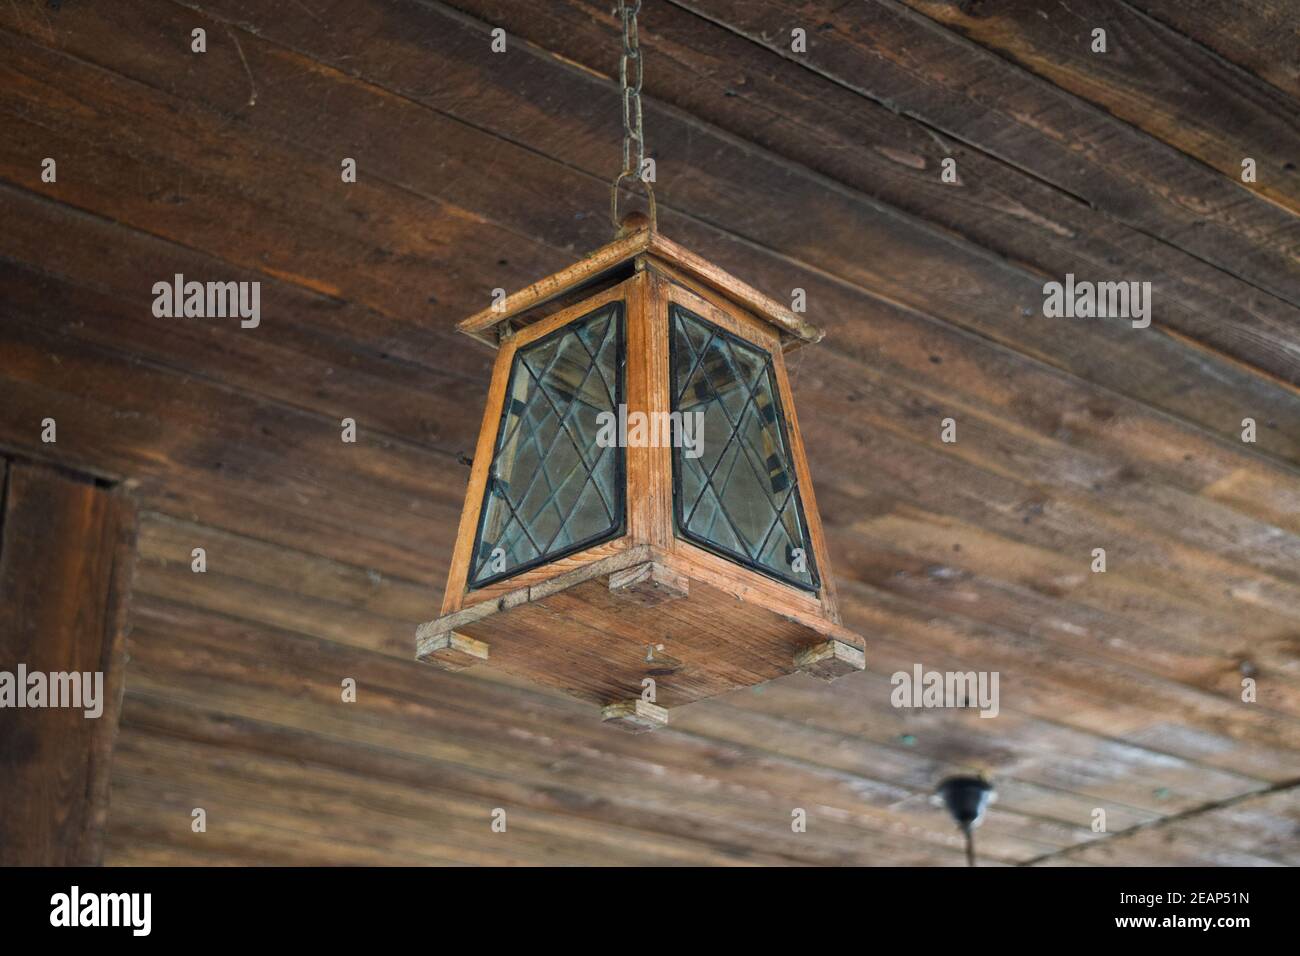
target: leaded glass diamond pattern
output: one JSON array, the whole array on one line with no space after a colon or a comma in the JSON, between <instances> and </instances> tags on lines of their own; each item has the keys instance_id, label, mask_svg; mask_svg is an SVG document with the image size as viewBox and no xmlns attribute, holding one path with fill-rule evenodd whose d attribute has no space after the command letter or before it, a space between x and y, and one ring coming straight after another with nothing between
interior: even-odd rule
<instances>
[{"instance_id":1,"label":"leaded glass diamond pattern","mask_svg":"<svg viewBox=\"0 0 1300 956\"><path fill-rule=\"evenodd\" d=\"M597 446L601 412L617 414L623 391L623 303L612 303L520 349L514 356L471 564L470 587L479 587L618 535L624 525L624 449Z\"/></svg>"},{"instance_id":2,"label":"leaded glass diamond pattern","mask_svg":"<svg viewBox=\"0 0 1300 956\"><path fill-rule=\"evenodd\" d=\"M679 535L745 565L806 589L816 590L819 584L808 537L784 420L771 367L770 355L675 304L671 309L672 343L671 357L674 410L687 415L703 412L702 455L692 459L683 448L674 448L674 512Z\"/></svg>"}]
</instances>

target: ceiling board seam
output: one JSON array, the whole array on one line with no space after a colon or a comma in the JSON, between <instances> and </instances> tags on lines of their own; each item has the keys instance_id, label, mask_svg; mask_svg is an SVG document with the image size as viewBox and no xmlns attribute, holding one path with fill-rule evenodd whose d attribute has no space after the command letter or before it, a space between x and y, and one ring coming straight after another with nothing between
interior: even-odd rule
<instances>
[{"instance_id":1,"label":"ceiling board seam","mask_svg":"<svg viewBox=\"0 0 1300 956\"><path fill-rule=\"evenodd\" d=\"M927 313L873 290L728 230L725 226L680 210L660 200L660 206L686 218L706 226L749 248L756 249L805 271L812 272L855 292L904 310L928 321L979 339L1018 359L1051 369L1075 381L1135 403L1187 429L1212 437L1223 449L1258 457L1300 477L1300 463L1269 454L1256 448L1239 448L1230 443L1227 438L1181 416L1076 374L1056 365L1015 349L987 335L944 318ZM1047 274L1024 265L1012 263L992 251L945 228L888 204L841 182L704 121L671 104L645 97L657 107L740 148L772 157L779 165L792 169L834 191L842 193L873 208L885 215L911 224L958 247L975 252L998 268L1040 279ZM460 119L389 88L358 77L362 81L408 100L417 107L431 111L481 133L511 144L533 155L590 179L599 179L594 174L492 130ZM1287 299L1244 279L1173 244L1140 230L1135 230L1153 240L1203 263L1285 304L1293 304ZM416 0L422 5L446 11L457 19L483 31L487 24L434 0ZM529 42L529 48L533 55L545 58L565 69L590 77L593 71L586 69L579 70L570 63ZM1277 387L1277 381L1253 365L1239 361L1233 366L1245 370L1268 386ZM260 37L267 42L318 62L310 53ZM1191 351L1184 341L1171 337L1182 348ZM1129 228L1128 224L1108 216L1110 220ZM1018 168L996 157L989 157L1000 163ZM1087 201L1061 190L1087 206ZM185 7L185 0L172 0ZM681 7L677 0L667 0L677 6ZM859 96L861 91L846 87ZM1045 180L1045 185L1061 189ZM953 136L957 141L965 143L959 137ZM1195 350L1203 356L1205 351Z\"/></svg>"},{"instance_id":2,"label":"ceiling board seam","mask_svg":"<svg viewBox=\"0 0 1300 956\"><path fill-rule=\"evenodd\" d=\"M224 536L259 545L290 555L300 555L317 565L325 565L342 570L363 572L372 570L364 566L347 563L334 558L303 551L298 548L251 536L239 531L215 526L150 507L140 511L141 537L148 537L148 532L143 526L154 521L176 528L183 526L198 527L216 531ZM402 578L385 573L382 581L424 590L427 586L421 581Z\"/></svg>"},{"instance_id":3,"label":"ceiling board seam","mask_svg":"<svg viewBox=\"0 0 1300 956\"><path fill-rule=\"evenodd\" d=\"M1229 699L1201 688L1149 670L1128 662L1119 662L1109 657L1079 654L1077 660L1114 671L1131 672L1156 685L1162 685L1175 693L1182 693L1219 707L1229 704ZM1038 648L1046 648L1049 642L1040 636L1000 624L983 621L950 609L945 609L945 614L949 619L963 622L967 629L979 633L991 632L1006 638L1021 638L1012 644L1023 645L1026 639ZM841 587L842 592L858 590L884 595L914 610L928 610L927 606L909 595L887 590L865 583L845 578ZM1259 713L1277 722L1300 728L1300 716L1263 707L1256 704L1253 713ZM870 628L860 625L859 631L870 634ZM1061 683L1061 678L1047 678L1056 683ZM1183 760L1188 759L1174 754L1165 754ZM943 650L933 644L926 647ZM942 651L949 656L955 656L949 651ZM1241 775L1245 779L1257 779ZM1128 743L1117 739L1118 743Z\"/></svg>"},{"instance_id":4,"label":"ceiling board seam","mask_svg":"<svg viewBox=\"0 0 1300 956\"><path fill-rule=\"evenodd\" d=\"M148 604L156 607L165 615L169 609L186 610L204 616L209 616L237 625L252 625L268 633L278 632L299 638L330 645L334 648L377 658L384 662L406 664L407 660L373 648L341 643L330 638L297 630L290 627L247 618L228 610L219 610L197 607L184 601L151 595ZM1085 728L1072 725L1029 711L1003 706L1006 712L1019 715L1029 721L1057 727L1071 733L1166 759L1172 759L1185 766L1202 768L1216 773L1234 777L1257 787L1266 786L1268 782L1236 771L1202 763L1184 756L1160 750L1124 739L1107 736ZM511 685L512 692L543 703L554 703L555 698L543 691L529 687L517 687ZM136 631L148 634L153 625L136 619ZM387 687L386 692L395 697L410 697L401 689ZM897 786L887 781L876 781L891 786ZM494 681L488 681L493 686L500 686Z\"/></svg>"},{"instance_id":5,"label":"ceiling board seam","mask_svg":"<svg viewBox=\"0 0 1300 956\"><path fill-rule=\"evenodd\" d=\"M1067 848L1024 862L1022 866L1034 866L1050 860L1056 860L1079 852L1086 847L1108 846L1149 830L1156 830L1223 809L1228 808L1266 796L1291 790L1300 787L1300 780L1290 780L1261 789L1197 807L1145 823L1140 823L1097 840ZM1281 860L1274 860L1281 865L1285 865ZM1251 851L1259 855L1260 851Z\"/></svg>"},{"instance_id":6,"label":"ceiling board seam","mask_svg":"<svg viewBox=\"0 0 1300 956\"><path fill-rule=\"evenodd\" d=\"M1222 65L1257 83L1261 84L1272 90L1292 107L1300 108L1300 103L1292 94L1273 83L1253 70L1228 58L1213 48L1154 14L1127 0L1115 0L1129 9L1136 15L1156 25L1186 43L1193 45Z\"/></svg>"},{"instance_id":7,"label":"ceiling board seam","mask_svg":"<svg viewBox=\"0 0 1300 956\"><path fill-rule=\"evenodd\" d=\"M949 328L956 329L963 331L969 331L967 330L962 330L961 327L949 325L948 323L941 319L939 319L929 316L924 313L920 313L915 310L909 309L909 312L913 312L915 314L923 316L928 320L931 321L943 322L945 327L945 328ZM783 258L787 258L781 254L771 250L766 250L771 254ZM851 288L855 289L859 289L860 287L855 286L845 280L838 280L842 281ZM1147 406L1139 401L1134 399L1130 399L1130 401L1138 401L1138 404L1146 408L1151 408L1151 406ZM1012 349L1007 349L1012 354L1019 356L1022 354ZM748 243L752 246L759 248L766 248L756 245L758 244ZM1103 387L1095 385L1095 383L1089 383L1092 387L1101 388ZM897 303L893 303L901 308L909 308ZM741 237L736 237L738 241L745 242L749 241L739 238ZM993 341L995 340L986 339L984 340L987 341L994 342L994 344L999 344ZM883 301L891 301L878 296L876 298L882 298ZM1007 348L1004 346L999 346L1005 349ZM824 275L829 275L825 273L821 273ZM833 276L830 278L839 278ZM873 294L868 292L865 294ZM1086 382L1088 380L1081 380ZM968 333L969 334L976 334L974 333ZM163 241L169 241L168 239ZM423 445L418 447L424 447Z\"/></svg>"},{"instance_id":8,"label":"ceiling board seam","mask_svg":"<svg viewBox=\"0 0 1300 956\"><path fill-rule=\"evenodd\" d=\"M1295 301L1279 292L1265 287L1228 267L1209 260L1199 254L1106 211L1099 209L1087 198L1070 190L1066 185L1045 177L1012 159L987 150L953 130L937 126L910 109L903 109L889 101L878 98L865 89L849 84L834 74L818 68L806 61L789 56L720 20L711 18L677 0L666 0L677 8L716 26L768 53L779 57L855 95L859 96L917 124L933 136L943 136L957 142L991 162L1015 171L1095 212L1109 222L1133 231L1170 250L1188 257L1286 305L1300 308L1300 301ZM954 37L992 55L997 55L959 34L951 33ZM1278 205L1264 196L1245 190L1252 198ZM1143 136L1170 149L1175 148L1137 129ZM940 24L925 18L930 25L950 33ZM1216 169L1206 166L1218 177L1229 179ZM919 219L934 229L943 228L927 220ZM1018 64L998 56L1006 63L1022 70ZM903 8L913 17L922 16L907 8ZM1123 122L1120 118L1103 114L1117 122ZM1038 78L1057 89L1050 81ZM1289 214L1289 209L1278 207Z\"/></svg>"},{"instance_id":9,"label":"ceiling board seam","mask_svg":"<svg viewBox=\"0 0 1300 956\"><path fill-rule=\"evenodd\" d=\"M1110 110L1058 84L1049 78L1033 71L1006 54L990 48L967 37L961 33L897 0L866 0L908 18L961 43L965 43L1022 74L1028 79L1048 87L1069 98L1075 105L1088 109L1107 120L1122 126L1132 133L1180 156L1226 182L1255 201L1261 201L1277 208L1291 216L1295 216L1295 211L1262 193L1247 189L1241 181L1228 176L1202 159L1128 121Z\"/></svg>"},{"instance_id":10,"label":"ceiling board seam","mask_svg":"<svg viewBox=\"0 0 1300 956\"><path fill-rule=\"evenodd\" d=\"M482 767L440 757L430 757L418 752L386 746L376 746L328 732L304 730L272 721L239 715L238 720L252 725L278 729L296 735L306 735L421 764L435 766L447 764L488 781L496 780L519 783L519 777L500 774ZM889 826L891 820L912 830L924 828L917 824L908 822L911 814L875 807L891 818L877 821L846 810L846 825L868 837L903 837ZM957 841L940 838L936 827L934 834L923 835L919 840L928 847L955 854L959 852ZM529 806L528 811L560 819L569 818L591 822L590 815L561 809L547 810ZM686 839L663 829L629 826L620 823L597 820L600 825L628 829L635 832L663 835L673 839ZM734 743L674 730L673 733L728 750L743 749ZM821 776L837 772L822 766L775 756L780 761L812 771ZM128 690L128 696L151 699L165 705L175 705L175 699L150 692ZM189 701L180 701L181 706L225 717L228 712ZM356 774L347 767L310 760L311 764L342 774ZM146 732L179 740L191 739L162 728L149 728ZM721 850L734 844L718 844L703 837L694 837L692 842L702 842ZM478 797L473 791L444 787L442 792ZM764 807L763 802L743 801L746 807L759 814ZM631 810L640 808L637 802L621 802L615 797L611 802ZM278 753L262 749L254 751L271 759L284 760ZM545 786L530 779L524 782L541 790ZM996 857L1004 862L1016 863L1012 857ZM777 856L788 859L802 859L778 852ZM769 790L770 795L779 796L777 790ZM1047 820L1053 825L1062 825L1057 821ZM855 779L871 780L854 774ZM737 846L741 852L750 848ZM888 785L888 781L871 781Z\"/></svg>"},{"instance_id":11,"label":"ceiling board seam","mask_svg":"<svg viewBox=\"0 0 1300 956\"><path fill-rule=\"evenodd\" d=\"M994 252L951 231L885 203L829 177L722 129L668 103L651 99L656 107L739 148L764 155L825 187L866 205L885 215L908 223L959 248L978 255L996 268L1041 278L1044 274L1010 262ZM661 202L666 209L705 225L751 248L756 248L801 268L825 276L846 287L902 308L940 324L946 329L956 329L998 346L1007 353L1057 371L1108 393L1118 395L1161 414L1184 427L1213 437L1223 448L1258 456L1264 460L1276 463L1300 478L1300 464L1256 449L1235 448L1224 437L1171 412L1149 405L1140 399L1116 391L1019 351L985 335L942 318L919 311L843 278L823 271L785 254L730 231L725 227L678 210ZM347 72L300 49L265 37L247 25L219 17L186 0L171 0L179 6L202 14L224 24L232 23L262 41L318 63L364 84L405 100L418 108L435 113L457 124L512 145L534 156L592 180L603 181L592 173L519 141L462 119L411 97L407 94L359 75ZM485 34L491 25L435 0L412 0L420 5L437 10ZM593 71L578 68L529 42L526 47L531 55L591 80ZM1271 378L1259 376L1256 367L1244 364L1261 382L1273 387ZM488 217L480 217L502 228L509 228ZM573 254L571 249L559 249L567 254ZM1285 298L1267 293L1285 303ZM667 0L679 7L678 0ZM1185 350L1186 345L1173 338Z\"/></svg>"},{"instance_id":12,"label":"ceiling board seam","mask_svg":"<svg viewBox=\"0 0 1300 956\"><path fill-rule=\"evenodd\" d=\"M259 405L285 413L289 417L298 417L336 428L333 418L318 410L301 406L242 387L236 387L199 370L174 367L155 359L124 351L120 348L89 340L78 339L78 348L107 357L118 358L123 365L149 368L172 376L200 381L218 391L247 398ZM433 445L420 444L407 437L370 429L374 435L417 455L459 463L461 451L443 449ZM47 332L48 326L24 314L18 315L10 313L7 320ZM0 261L6 261L1 255Z\"/></svg>"},{"instance_id":13,"label":"ceiling board seam","mask_svg":"<svg viewBox=\"0 0 1300 956\"><path fill-rule=\"evenodd\" d=\"M930 316L925 316L929 319L933 321L943 321L945 320L934 319ZM773 256L774 255L780 256L779 252L771 251L769 250ZM945 323L946 328L959 328L959 326L949 326ZM1015 354L1019 355L1019 352L1014 352L1014 350L1010 350ZM855 288L853 289L858 289L858 286L851 286ZM918 313L918 315L924 315L924 313ZM91 213L87 213L87 215L91 215ZM745 241L742 238L741 241ZM752 242L751 245L755 245ZM1148 405L1143 407L1149 407ZM904 305L900 307L905 307ZM913 309L909 311L914 311ZM293 405L289 407L294 407ZM419 447L424 447L423 445Z\"/></svg>"}]
</instances>

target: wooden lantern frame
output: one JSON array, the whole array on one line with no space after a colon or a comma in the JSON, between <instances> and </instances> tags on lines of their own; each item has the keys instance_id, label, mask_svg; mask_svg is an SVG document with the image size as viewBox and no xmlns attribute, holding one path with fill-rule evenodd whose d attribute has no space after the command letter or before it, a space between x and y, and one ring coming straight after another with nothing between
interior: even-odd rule
<instances>
[{"instance_id":1,"label":"wooden lantern frame","mask_svg":"<svg viewBox=\"0 0 1300 956\"><path fill-rule=\"evenodd\" d=\"M827 679L865 667L865 642L842 626L830 572L830 563L783 356L786 351L821 340L821 331L751 287L643 225L572 266L459 323L458 330L498 350L440 616L417 630L417 659L451 670L483 661L603 706L605 719L634 731L665 724L667 708L762 682L799 669ZM672 447L625 447L625 520L618 536L473 589L468 587L475 543L513 362L517 351L612 302L624 302L624 400L630 412L671 412L669 306L676 304L769 355L819 584L815 592L788 584L688 541L675 531ZM655 693L643 693L649 677Z\"/></svg>"}]
</instances>

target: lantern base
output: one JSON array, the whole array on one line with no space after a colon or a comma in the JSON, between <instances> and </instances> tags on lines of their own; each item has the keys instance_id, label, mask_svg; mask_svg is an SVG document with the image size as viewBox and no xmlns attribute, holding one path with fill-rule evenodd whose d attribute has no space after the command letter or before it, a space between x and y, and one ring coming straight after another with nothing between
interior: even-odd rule
<instances>
[{"instance_id":1,"label":"lantern base","mask_svg":"<svg viewBox=\"0 0 1300 956\"><path fill-rule=\"evenodd\" d=\"M457 667L485 659L490 642L492 665L537 683L554 687L604 708L635 704L649 687L658 711L761 683L802 670L826 680L865 668L865 644L836 622L753 595L749 589L727 590L719 577L677 555L641 545L592 562L550 580L494 595L420 627L417 636L417 659L443 667ZM620 723L645 717L634 710L616 715Z\"/></svg>"}]
</instances>

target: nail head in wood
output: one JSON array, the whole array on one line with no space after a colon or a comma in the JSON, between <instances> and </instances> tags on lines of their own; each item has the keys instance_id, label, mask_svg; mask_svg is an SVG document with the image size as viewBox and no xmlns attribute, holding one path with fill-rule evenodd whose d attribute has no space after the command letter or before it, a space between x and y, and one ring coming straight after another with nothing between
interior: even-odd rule
<instances>
[{"instance_id":1,"label":"nail head in wood","mask_svg":"<svg viewBox=\"0 0 1300 956\"><path fill-rule=\"evenodd\" d=\"M865 651L847 643L834 639L830 639L821 644L800 651L794 658L796 668L817 678L829 681L849 673L865 670Z\"/></svg>"},{"instance_id":2,"label":"nail head in wood","mask_svg":"<svg viewBox=\"0 0 1300 956\"><path fill-rule=\"evenodd\" d=\"M631 700L621 701L605 706L602 711L602 719L604 723L630 733L638 734L655 730L668 725L668 713L667 709L639 698Z\"/></svg>"}]
</instances>

